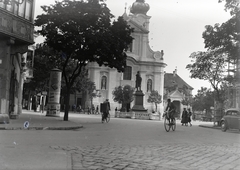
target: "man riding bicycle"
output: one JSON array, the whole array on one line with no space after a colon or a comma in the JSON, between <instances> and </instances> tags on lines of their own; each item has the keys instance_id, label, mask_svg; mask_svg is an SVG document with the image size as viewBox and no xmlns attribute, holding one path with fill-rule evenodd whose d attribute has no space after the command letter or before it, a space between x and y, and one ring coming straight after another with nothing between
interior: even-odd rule
<instances>
[{"instance_id":1,"label":"man riding bicycle","mask_svg":"<svg viewBox=\"0 0 240 170\"><path fill-rule=\"evenodd\" d=\"M174 105L172 101L171 103L171 99L168 99L167 101L168 103L165 112L166 110L167 114L166 112L167 116L171 121L172 124L174 121L173 122L174 118L174 117L176 109L175 105Z\"/></svg>"}]
</instances>

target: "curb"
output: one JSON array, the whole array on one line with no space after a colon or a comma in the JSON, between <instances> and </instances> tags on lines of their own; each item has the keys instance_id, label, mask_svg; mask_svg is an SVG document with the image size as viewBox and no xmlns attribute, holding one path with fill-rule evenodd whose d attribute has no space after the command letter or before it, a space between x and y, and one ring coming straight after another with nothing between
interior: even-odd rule
<instances>
[{"instance_id":1,"label":"curb","mask_svg":"<svg viewBox=\"0 0 240 170\"><path fill-rule=\"evenodd\" d=\"M79 129L84 127L82 126L77 126L73 127L30 127L26 128L20 127L0 127L0 130L74 130Z\"/></svg>"},{"instance_id":2,"label":"curb","mask_svg":"<svg viewBox=\"0 0 240 170\"><path fill-rule=\"evenodd\" d=\"M199 127L208 128L221 130L221 127L211 126L199 125Z\"/></svg>"}]
</instances>

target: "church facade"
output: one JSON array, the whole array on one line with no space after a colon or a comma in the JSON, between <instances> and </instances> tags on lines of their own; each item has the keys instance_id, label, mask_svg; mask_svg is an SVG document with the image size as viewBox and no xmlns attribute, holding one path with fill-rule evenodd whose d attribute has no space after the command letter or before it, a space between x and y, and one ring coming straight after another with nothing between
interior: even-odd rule
<instances>
[{"instance_id":1,"label":"church facade","mask_svg":"<svg viewBox=\"0 0 240 170\"><path fill-rule=\"evenodd\" d=\"M148 97L152 90L157 90L163 97L164 87L164 69L166 66L163 59L163 50L159 51L154 51L150 48L149 43L149 24L151 16L146 15L149 9L149 5L143 1L138 0L133 3L129 15L125 12L123 15L123 17L132 28L134 28L134 32L132 33L133 41L129 48L127 52L127 66L123 73L119 73L116 69L112 69L107 67L100 66L96 63L92 63L88 64L88 68L89 76L91 81L95 82L96 87L96 91L101 94L101 97L97 97L93 99L93 104L95 107L107 99L109 99L112 112L116 108L120 109L121 105L113 101L112 93L115 87L129 85L135 88L136 76L137 72L139 72L142 79L141 85L141 89L144 95L144 99L143 104L144 108L148 110L148 112L152 112L155 107L152 103L147 102ZM158 104L158 111L163 112L163 102L160 104ZM90 107L90 102L85 102L84 105L85 108ZM134 101L130 105L131 109L134 105Z\"/></svg>"}]
</instances>

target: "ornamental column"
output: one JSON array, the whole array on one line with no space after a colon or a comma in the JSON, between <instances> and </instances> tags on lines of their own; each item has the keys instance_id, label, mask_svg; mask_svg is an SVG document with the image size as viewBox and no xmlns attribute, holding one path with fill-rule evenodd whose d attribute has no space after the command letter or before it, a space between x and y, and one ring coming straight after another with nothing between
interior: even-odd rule
<instances>
[{"instance_id":1,"label":"ornamental column","mask_svg":"<svg viewBox=\"0 0 240 170\"><path fill-rule=\"evenodd\" d=\"M60 117L60 100L61 82L62 72L58 69L53 69L50 74L49 91L48 99L47 112L46 116Z\"/></svg>"}]
</instances>

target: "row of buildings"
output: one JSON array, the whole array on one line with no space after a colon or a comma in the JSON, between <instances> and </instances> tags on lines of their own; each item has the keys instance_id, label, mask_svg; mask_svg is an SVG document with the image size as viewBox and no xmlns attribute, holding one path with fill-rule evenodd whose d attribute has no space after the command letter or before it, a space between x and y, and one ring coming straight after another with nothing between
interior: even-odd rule
<instances>
[{"instance_id":1,"label":"row of buildings","mask_svg":"<svg viewBox=\"0 0 240 170\"><path fill-rule=\"evenodd\" d=\"M0 114L8 114L10 118L17 118L21 114L22 110L22 94L23 84L27 79L27 78L32 76L32 63L34 54L34 49L32 45L34 44L34 14L35 0L1 0L0 3Z\"/></svg>"}]
</instances>

